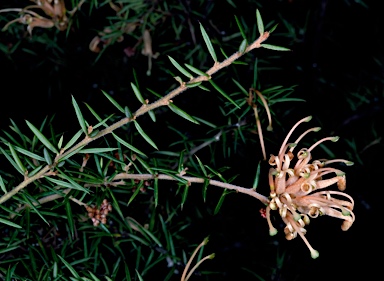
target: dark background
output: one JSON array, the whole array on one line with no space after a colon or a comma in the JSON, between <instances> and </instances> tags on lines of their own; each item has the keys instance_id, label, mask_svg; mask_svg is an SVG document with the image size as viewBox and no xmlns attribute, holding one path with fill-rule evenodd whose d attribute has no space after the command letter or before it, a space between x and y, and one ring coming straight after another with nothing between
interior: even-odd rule
<instances>
[{"instance_id":1,"label":"dark background","mask_svg":"<svg viewBox=\"0 0 384 281\"><path fill-rule=\"evenodd\" d=\"M191 6L204 16L210 3L214 7L207 18L200 19L206 22L210 19L223 31L235 29L233 15L242 16L250 26L255 20L255 10L259 7L265 23L274 20L279 26L268 43L289 47L293 51L281 54L270 63L279 70L260 72L260 78L267 85L298 85L293 97L305 99L306 103L293 103L285 106L285 115L276 117L281 125L271 137L282 140L287 130L299 119L308 115L314 115L313 125L323 127L321 135L338 135L342 139L331 147L337 157L351 159L356 165L344 169L347 174L347 191L355 200L356 223L345 233L340 230L341 221L327 217L312 220L306 236L321 255L317 260L312 260L303 242L298 238L292 241L285 241L281 229L276 237L269 237L266 222L259 214L260 204L244 195L230 195L218 215L204 214L191 226L190 239L196 243L209 234L211 238L205 253L216 252L215 260L206 262L204 269L223 272L216 280L259 280L243 268L253 271L267 280L343 280L360 276L362 280L377 279L380 272L380 256L382 248L380 210L379 202L383 197L380 160L384 155L384 148L382 143L384 110L383 78L383 17L378 5L380 1L294 1L233 1L238 7L233 9L225 0L211 1L200 7ZM99 89L106 90L122 103L131 101L127 94L133 76L132 67L137 71L140 82L160 92L171 86L161 68L165 58L161 56L153 62L153 72L151 77L145 76L147 58L138 54L131 59L124 58L122 44L113 46L93 65L96 55L88 51L88 44L102 24L103 11L91 18L80 12L80 29L65 36L57 36L57 43L64 52L58 54L52 49L43 44L31 43L24 38L16 51L10 55L0 51L1 83L0 128L7 129L10 117L20 125L25 119L38 124L48 115L56 114L55 123L63 131L77 129L78 125L71 102L72 94L80 104L82 100L93 106L95 110L107 114L115 110L105 100ZM236 159L238 171L253 169L252 157ZM10 46L19 40L6 32L1 32L0 39L1 45ZM161 53L161 40L173 40L171 36L161 38L153 34L153 48ZM204 114L205 110L196 97L189 105L197 113ZM194 202L187 201L183 214L194 213ZM275 152L277 147L275 143L267 143L267 154ZM284 256L283 266L279 268L276 261L276 254ZM249 185L252 179L239 179L238 185ZM255 50L255 56L262 59L265 50ZM268 163L262 163L262 169L266 175ZM23 49L33 49L35 54L26 53ZM36 35L41 35L46 31L36 29ZM272 269L277 270L273 276L269 275ZM8 7L10 1L4 1L4 6ZM355 142L356 150L351 146L351 142Z\"/></svg>"}]
</instances>

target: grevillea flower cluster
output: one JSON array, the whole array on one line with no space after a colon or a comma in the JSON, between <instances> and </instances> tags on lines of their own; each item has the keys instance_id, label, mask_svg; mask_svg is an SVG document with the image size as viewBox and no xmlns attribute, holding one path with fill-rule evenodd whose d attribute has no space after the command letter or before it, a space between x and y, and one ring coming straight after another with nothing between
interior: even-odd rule
<instances>
[{"instance_id":1,"label":"grevillea flower cluster","mask_svg":"<svg viewBox=\"0 0 384 281\"><path fill-rule=\"evenodd\" d=\"M270 235L275 235L278 231L272 226L270 215L270 210L278 210L281 217L285 225L284 232L288 241L299 235L310 250L312 258L316 258L320 255L310 244L305 236L306 232L305 226L309 224L311 218L315 218L322 215L326 215L344 220L341 227L345 231L349 229L354 222L355 218L353 211L354 203L353 198L347 194L343 192L346 187L346 180L345 173L340 170L327 166L333 163L341 162L347 165L354 165L349 161L341 159L328 160L324 159L311 161L311 153L316 146L325 141L337 141L339 137L327 137L318 141L309 148L303 148L297 152L295 160L294 150L302 138L310 132L320 131L319 127L312 128L304 132L297 140L292 143L287 142L296 128L300 123L311 121L311 115L297 122L289 132L282 144L277 156L271 155L269 162L272 167L269 172L270 198L269 203L266 209L266 217L269 225ZM328 190L327 188L336 183L339 191Z\"/></svg>"}]
</instances>

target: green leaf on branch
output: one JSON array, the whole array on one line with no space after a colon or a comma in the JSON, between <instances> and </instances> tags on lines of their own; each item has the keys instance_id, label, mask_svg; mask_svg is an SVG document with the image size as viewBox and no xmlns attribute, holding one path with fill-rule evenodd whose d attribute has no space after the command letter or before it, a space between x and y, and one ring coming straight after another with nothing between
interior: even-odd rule
<instances>
[{"instance_id":1,"label":"green leaf on branch","mask_svg":"<svg viewBox=\"0 0 384 281\"><path fill-rule=\"evenodd\" d=\"M209 81L218 92L229 101L239 109L240 109L240 106L237 105L223 90L215 83L211 80L209 80Z\"/></svg>"},{"instance_id":2,"label":"green leaf on branch","mask_svg":"<svg viewBox=\"0 0 384 281\"><path fill-rule=\"evenodd\" d=\"M18 228L22 228L21 226L10 221L0 218L0 223L2 223L12 227Z\"/></svg>"},{"instance_id":3,"label":"green leaf on branch","mask_svg":"<svg viewBox=\"0 0 384 281\"><path fill-rule=\"evenodd\" d=\"M171 102L168 106L173 112L185 119L196 124L199 124L199 122L191 116L172 103Z\"/></svg>"},{"instance_id":4,"label":"green leaf on branch","mask_svg":"<svg viewBox=\"0 0 384 281\"><path fill-rule=\"evenodd\" d=\"M144 153L139 150L122 139L116 135L117 134L112 133L113 136L118 142L134 152L143 156L147 157Z\"/></svg>"},{"instance_id":5,"label":"green leaf on branch","mask_svg":"<svg viewBox=\"0 0 384 281\"><path fill-rule=\"evenodd\" d=\"M269 49L279 51L291 51L290 49L283 47L273 45L267 44L262 44L259 46L267 49Z\"/></svg>"},{"instance_id":6,"label":"green leaf on branch","mask_svg":"<svg viewBox=\"0 0 384 281\"><path fill-rule=\"evenodd\" d=\"M261 37L264 33L264 26L261 15L258 9L256 11L256 15L258 30L260 34Z\"/></svg>"},{"instance_id":7,"label":"green leaf on branch","mask_svg":"<svg viewBox=\"0 0 384 281\"><path fill-rule=\"evenodd\" d=\"M0 150L2 153L12 165L20 174L24 175L24 173L12 158L7 152L0 147Z\"/></svg>"},{"instance_id":8,"label":"green leaf on branch","mask_svg":"<svg viewBox=\"0 0 384 281\"><path fill-rule=\"evenodd\" d=\"M168 56L169 59L174 66L183 74L187 77L191 79L193 78L193 75L191 74L186 70L177 62L170 56Z\"/></svg>"},{"instance_id":9,"label":"green leaf on branch","mask_svg":"<svg viewBox=\"0 0 384 281\"><path fill-rule=\"evenodd\" d=\"M210 76L206 73L196 68L191 65L187 64L184 64L185 66L193 72L198 75L203 76L209 77Z\"/></svg>"},{"instance_id":10,"label":"green leaf on branch","mask_svg":"<svg viewBox=\"0 0 384 281\"><path fill-rule=\"evenodd\" d=\"M270 29L269 33L271 33L277 28L278 24L276 24Z\"/></svg>"},{"instance_id":11,"label":"green leaf on branch","mask_svg":"<svg viewBox=\"0 0 384 281\"><path fill-rule=\"evenodd\" d=\"M146 104L145 100L139 90L136 86L136 85L131 82L131 86L134 92L136 97L142 104Z\"/></svg>"},{"instance_id":12,"label":"green leaf on branch","mask_svg":"<svg viewBox=\"0 0 384 281\"><path fill-rule=\"evenodd\" d=\"M184 190L182 196L181 206L181 210L182 210L185 202L186 201L189 189L189 185L187 183L184 187Z\"/></svg>"},{"instance_id":13,"label":"green leaf on branch","mask_svg":"<svg viewBox=\"0 0 384 281\"><path fill-rule=\"evenodd\" d=\"M113 99L110 95L105 92L106 91L101 90L102 92L108 99L121 113L125 113L124 109L118 104L116 100Z\"/></svg>"},{"instance_id":14,"label":"green leaf on branch","mask_svg":"<svg viewBox=\"0 0 384 281\"><path fill-rule=\"evenodd\" d=\"M82 134L82 130L79 130L66 145L64 148L64 150L66 150L72 146L80 137Z\"/></svg>"},{"instance_id":15,"label":"green leaf on branch","mask_svg":"<svg viewBox=\"0 0 384 281\"><path fill-rule=\"evenodd\" d=\"M13 146L9 143L8 144L9 148L11 152L13 158L15 162L21 171L23 175L25 173L26 169L22 163L15 150Z\"/></svg>"},{"instance_id":16,"label":"green leaf on branch","mask_svg":"<svg viewBox=\"0 0 384 281\"><path fill-rule=\"evenodd\" d=\"M256 190L257 187L259 182L260 172L261 161L259 161L257 168L255 177L253 185L253 190Z\"/></svg>"},{"instance_id":17,"label":"green leaf on branch","mask_svg":"<svg viewBox=\"0 0 384 281\"><path fill-rule=\"evenodd\" d=\"M82 154L89 153L91 154L96 153L94 154L98 153L101 153L114 151L118 149L119 148L90 148L88 149L83 149L78 152L80 153L84 153Z\"/></svg>"},{"instance_id":18,"label":"green leaf on branch","mask_svg":"<svg viewBox=\"0 0 384 281\"><path fill-rule=\"evenodd\" d=\"M239 52L242 54L244 53L248 45L247 41L245 38L241 43L239 48Z\"/></svg>"},{"instance_id":19,"label":"green leaf on branch","mask_svg":"<svg viewBox=\"0 0 384 281\"><path fill-rule=\"evenodd\" d=\"M140 135L153 147L157 150L158 150L157 146L156 145L148 135L143 131L141 127L136 120L133 120L135 126Z\"/></svg>"},{"instance_id":20,"label":"green leaf on branch","mask_svg":"<svg viewBox=\"0 0 384 281\"><path fill-rule=\"evenodd\" d=\"M224 189L220 198L216 206L214 211L214 215L216 215L219 211L224 201L225 197L229 192L227 189Z\"/></svg>"},{"instance_id":21,"label":"green leaf on branch","mask_svg":"<svg viewBox=\"0 0 384 281\"><path fill-rule=\"evenodd\" d=\"M87 129L87 127L84 119L80 109L75 99L72 94L72 103L75 109L76 115L81 128L86 135L88 134Z\"/></svg>"},{"instance_id":22,"label":"green leaf on branch","mask_svg":"<svg viewBox=\"0 0 384 281\"><path fill-rule=\"evenodd\" d=\"M204 28L200 22L200 29L204 40L209 52L215 63L217 62L217 57L213 47L210 39Z\"/></svg>"},{"instance_id":23,"label":"green leaf on branch","mask_svg":"<svg viewBox=\"0 0 384 281\"><path fill-rule=\"evenodd\" d=\"M50 150L55 153L58 153L58 151L49 141L35 126L28 121L26 119L26 122L28 126L33 132L36 137Z\"/></svg>"},{"instance_id":24,"label":"green leaf on branch","mask_svg":"<svg viewBox=\"0 0 384 281\"><path fill-rule=\"evenodd\" d=\"M185 85L187 88L191 88L195 87L200 86L202 82L188 83L190 82L186 83Z\"/></svg>"},{"instance_id":25,"label":"green leaf on branch","mask_svg":"<svg viewBox=\"0 0 384 281\"><path fill-rule=\"evenodd\" d=\"M246 40L246 35L242 26L239 20L235 14L235 19L239 29L244 40L246 41L247 39Z\"/></svg>"},{"instance_id":26,"label":"green leaf on branch","mask_svg":"<svg viewBox=\"0 0 384 281\"><path fill-rule=\"evenodd\" d=\"M45 147L43 150L45 160L48 165L52 165L52 159L47 149Z\"/></svg>"},{"instance_id":27,"label":"green leaf on branch","mask_svg":"<svg viewBox=\"0 0 384 281\"><path fill-rule=\"evenodd\" d=\"M6 193L7 193L7 192L4 181L1 176L0 174L0 186L3 192Z\"/></svg>"}]
</instances>

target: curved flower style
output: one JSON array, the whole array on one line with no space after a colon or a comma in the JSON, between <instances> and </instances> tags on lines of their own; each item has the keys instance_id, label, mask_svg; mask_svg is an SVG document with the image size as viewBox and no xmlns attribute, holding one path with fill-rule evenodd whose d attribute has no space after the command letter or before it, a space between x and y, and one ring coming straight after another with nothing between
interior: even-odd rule
<instances>
[{"instance_id":1,"label":"curved flower style","mask_svg":"<svg viewBox=\"0 0 384 281\"><path fill-rule=\"evenodd\" d=\"M316 258L320 255L316 250L312 248L305 236L306 231L305 226L309 224L310 218L315 218L321 215L326 215L344 220L341 227L345 231L349 229L355 219L353 211L354 203L352 197L342 192L346 187L346 181L345 174L341 171L326 165L337 162L342 162L348 165L353 165L353 163L342 159L328 160L323 159L310 162L311 158L311 151L318 145L326 140L337 141L339 137L327 137L317 142L310 147L301 149L297 154L297 162L293 163L294 157L293 150L304 136L310 132L315 131L320 131L319 127L312 128L306 131L293 143L288 143L288 139L299 124L310 121L313 117L309 116L301 120L295 124L286 137L281 147L277 156L272 154L268 163L274 167L269 170L270 202L266 209L266 215L270 230L270 235L274 235L278 232L272 225L270 217L270 210L279 210L279 214L286 225L284 232L288 240L295 238L298 234L303 240L309 249L311 253L312 258ZM336 183L339 191L331 191L324 189ZM343 197L343 199L338 199L333 196Z\"/></svg>"}]
</instances>

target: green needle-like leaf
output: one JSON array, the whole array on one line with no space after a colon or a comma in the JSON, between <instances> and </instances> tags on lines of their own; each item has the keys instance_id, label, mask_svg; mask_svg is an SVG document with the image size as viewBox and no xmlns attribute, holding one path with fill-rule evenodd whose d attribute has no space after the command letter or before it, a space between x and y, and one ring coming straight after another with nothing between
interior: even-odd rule
<instances>
[{"instance_id":1,"label":"green needle-like leaf","mask_svg":"<svg viewBox=\"0 0 384 281\"><path fill-rule=\"evenodd\" d=\"M73 267L59 255L57 255L67 268L72 274L73 276L79 280L82 279Z\"/></svg>"},{"instance_id":2,"label":"green needle-like leaf","mask_svg":"<svg viewBox=\"0 0 384 281\"><path fill-rule=\"evenodd\" d=\"M237 105L223 90L215 83L211 80L209 80L209 81L218 92L222 95L229 101L233 104L239 109L240 109L240 106Z\"/></svg>"},{"instance_id":3,"label":"green needle-like leaf","mask_svg":"<svg viewBox=\"0 0 384 281\"><path fill-rule=\"evenodd\" d=\"M26 119L26 122L28 126L33 132L38 139L50 150L55 153L58 153L58 151L48 140L35 126L28 121Z\"/></svg>"},{"instance_id":4,"label":"green needle-like leaf","mask_svg":"<svg viewBox=\"0 0 384 281\"><path fill-rule=\"evenodd\" d=\"M48 165L52 165L52 159L47 149L45 147L43 150L45 161L46 161Z\"/></svg>"},{"instance_id":5,"label":"green needle-like leaf","mask_svg":"<svg viewBox=\"0 0 384 281\"><path fill-rule=\"evenodd\" d=\"M156 145L152 140L142 129L136 120L133 121L135 126L137 130L144 139L153 147L157 150L158 150L157 146Z\"/></svg>"},{"instance_id":6,"label":"green needle-like leaf","mask_svg":"<svg viewBox=\"0 0 384 281\"><path fill-rule=\"evenodd\" d=\"M18 228L22 228L21 226L10 221L0 218L0 223L2 223L12 227Z\"/></svg>"},{"instance_id":7,"label":"green needle-like leaf","mask_svg":"<svg viewBox=\"0 0 384 281\"><path fill-rule=\"evenodd\" d=\"M244 40L246 40L246 36L243 28L242 25L236 15L235 18L235 19L240 31L242 36Z\"/></svg>"},{"instance_id":8,"label":"green needle-like leaf","mask_svg":"<svg viewBox=\"0 0 384 281\"><path fill-rule=\"evenodd\" d=\"M257 168L255 177L253 185L253 190L256 190L257 187L259 182L260 171L261 161L259 161Z\"/></svg>"},{"instance_id":9,"label":"green needle-like leaf","mask_svg":"<svg viewBox=\"0 0 384 281\"><path fill-rule=\"evenodd\" d=\"M228 190L226 189L224 189L220 198L216 206L214 211L214 215L216 215L219 211L224 201L226 194L227 196Z\"/></svg>"},{"instance_id":10,"label":"green needle-like leaf","mask_svg":"<svg viewBox=\"0 0 384 281\"><path fill-rule=\"evenodd\" d=\"M115 100L108 94L104 91L102 89L102 92L108 99L120 112L125 113L124 109L118 104L116 100Z\"/></svg>"},{"instance_id":11,"label":"green needle-like leaf","mask_svg":"<svg viewBox=\"0 0 384 281\"><path fill-rule=\"evenodd\" d=\"M200 22L200 29L204 40L210 54L214 61L215 62L217 62L217 57L213 47L210 39L204 28Z\"/></svg>"},{"instance_id":12,"label":"green needle-like leaf","mask_svg":"<svg viewBox=\"0 0 384 281\"><path fill-rule=\"evenodd\" d=\"M256 11L256 15L258 30L260 34L260 36L264 34L264 26L261 15L258 9Z\"/></svg>"},{"instance_id":13,"label":"green needle-like leaf","mask_svg":"<svg viewBox=\"0 0 384 281\"><path fill-rule=\"evenodd\" d=\"M171 62L182 74L191 79L193 78L193 75L191 74L186 70L178 63L171 57L169 55L168 57Z\"/></svg>"},{"instance_id":14,"label":"green needle-like leaf","mask_svg":"<svg viewBox=\"0 0 384 281\"><path fill-rule=\"evenodd\" d=\"M66 145L64 148L64 150L66 150L72 146L80 137L82 134L82 130L79 130Z\"/></svg>"},{"instance_id":15,"label":"green needle-like leaf","mask_svg":"<svg viewBox=\"0 0 384 281\"><path fill-rule=\"evenodd\" d=\"M199 124L199 122L191 116L172 103L171 102L168 106L172 111L183 118L196 124Z\"/></svg>"},{"instance_id":16,"label":"green needle-like leaf","mask_svg":"<svg viewBox=\"0 0 384 281\"><path fill-rule=\"evenodd\" d=\"M118 149L119 148L90 148L88 149L83 149L78 152L80 153L84 153L82 154L89 153L101 153L114 151Z\"/></svg>"},{"instance_id":17,"label":"green needle-like leaf","mask_svg":"<svg viewBox=\"0 0 384 281\"><path fill-rule=\"evenodd\" d=\"M0 186L3 192L6 193L7 193L7 192L4 181L1 176L0 174Z\"/></svg>"},{"instance_id":18,"label":"green needle-like leaf","mask_svg":"<svg viewBox=\"0 0 384 281\"><path fill-rule=\"evenodd\" d=\"M147 157L144 153L139 150L122 139L116 135L117 134L112 133L113 136L118 142L134 152L136 152L136 153L141 155Z\"/></svg>"},{"instance_id":19,"label":"green needle-like leaf","mask_svg":"<svg viewBox=\"0 0 384 281\"><path fill-rule=\"evenodd\" d=\"M205 76L208 77L209 75L202 71L188 64L184 64L186 67L196 74L201 76Z\"/></svg>"},{"instance_id":20,"label":"green needle-like leaf","mask_svg":"<svg viewBox=\"0 0 384 281\"><path fill-rule=\"evenodd\" d=\"M267 44L261 44L260 46L264 48L278 51L291 51L290 49L283 47L273 45Z\"/></svg>"},{"instance_id":21,"label":"green needle-like leaf","mask_svg":"<svg viewBox=\"0 0 384 281\"><path fill-rule=\"evenodd\" d=\"M24 175L24 173L22 169L20 169L20 168L16 163L12 157L4 150L0 146L0 150L2 153L12 165L20 174Z\"/></svg>"},{"instance_id":22,"label":"green needle-like leaf","mask_svg":"<svg viewBox=\"0 0 384 281\"><path fill-rule=\"evenodd\" d=\"M139 90L136 86L136 85L131 82L131 86L135 94L135 95L139 101L143 104L147 103L145 101L145 100L141 94Z\"/></svg>"},{"instance_id":23,"label":"green needle-like leaf","mask_svg":"<svg viewBox=\"0 0 384 281\"><path fill-rule=\"evenodd\" d=\"M13 146L9 143L8 144L8 145L10 149L12 156L15 162L19 168L22 172L23 173L25 173L26 169L22 163L15 150Z\"/></svg>"},{"instance_id":24,"label":"green needle-like leaf","mask_svg":"<svg viewBox=\"0 0 384 281\"><path fill-rule=\"evenodd\" d=\"M75 109L76 115L81 128L86 135L87 133L87 127L84 119L80 109L74 97L72 95L72 103Z\"/></svg>"}]
</instances>

